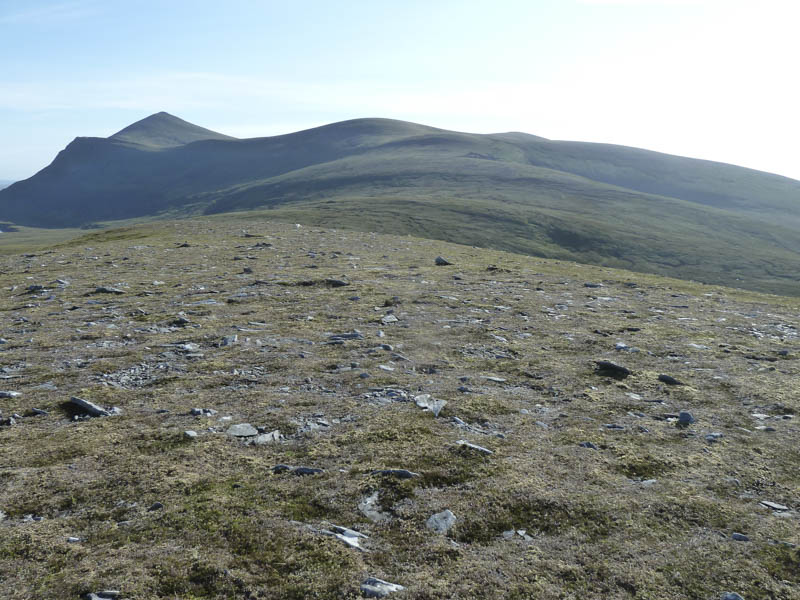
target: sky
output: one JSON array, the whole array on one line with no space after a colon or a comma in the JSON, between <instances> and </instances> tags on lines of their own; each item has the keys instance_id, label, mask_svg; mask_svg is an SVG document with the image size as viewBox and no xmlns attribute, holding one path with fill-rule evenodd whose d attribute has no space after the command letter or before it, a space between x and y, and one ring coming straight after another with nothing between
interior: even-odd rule
<instances>
[{"instance_id":1,"label":"sky","mask_svg":"<svg viewBox=\"0 0 800 600\"><path fill-rule=\"evenodd\" d=\"M133 122L162 110L204 127L239 137L276 135L352 118L388 117L473 133L521 131L549 138L620 144L741 165L800 179L797 142L800 138L799 0L281 0L0 0L0 180L23 180L44 167L76 136L109 136Z\"/></svg>"}]
</instances>

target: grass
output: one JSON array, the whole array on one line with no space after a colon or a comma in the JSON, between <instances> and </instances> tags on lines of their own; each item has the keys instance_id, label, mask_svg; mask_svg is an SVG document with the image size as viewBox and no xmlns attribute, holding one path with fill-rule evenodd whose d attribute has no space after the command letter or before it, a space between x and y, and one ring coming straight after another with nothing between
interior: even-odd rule
<instances>
[{"instance_id":1,"label":"grass","mask_svg":"<svg viewBox=\"0 0 800 600\"><path fill-rule=\"evenodd\" d=\"M125 598L356 598L362 579L373 576L405 585L405 598L715 598L734 590L746 598L791 600L796 597L799 527L796 443L797 299L413 238L268 222L251 214L134 225L82 233L83 238L33 253L0 258L0 312L3 316L3 387L23 394L0 401L1 413L26 415L13 427L0 427L0 511L0 587L3 598L72 597L102 589L121 589ZM61 406L73 394L124 411L118 416L74 422ZM283 442L249 447L224 434L230 424L246 422L285 435ZM382 387L448 400L438 420L409 401L382 401ZM363 553L318 532L336 524L368 534ZM622 382L596 374L594 360L614 360L634 371ZM426 519L445 508L457 515L456 525L445 535L429 532ZM360 501L375 492L388 521L373 523L357 509ZM277 464L321 468L323 472L303 477L271 470ZM684 430L663 415L691 410L697 422ZM284 285L288 282L347 278L347 287ZM377 469L410 469L420 477L400 479L372 474ZM329 335L355 330L364 338L328 346ZM119 285L126 293L108 297L91 293L99 285ZM492 450L491 455L468 451L455 444L462 438ZM791 508L783 518L758 504L765 499ZM662 372L689 383L675 388L657 381ZM774 432L762 431L753 413L767 413ZM214 417L191 416L193 406L219 410ZM176 347L189 342L198 345L194 358ZM455 263L450 268L433 265L439 254ZM222 338L236 333L238 343L220 348ZM749 535L750 543L731 540L734 531ZM189 316L190 324L172 325L180 312ZM641 351L615 351L618 340ZM379 323L390 309L399 322ZM716 443L705 440L710 431L724 434ZM26 293L30 284L45 285L46 291ZM523 528L529 538L502 535ZM26 523L28 513L45 519Z\"/></svg>"}]
</instances>

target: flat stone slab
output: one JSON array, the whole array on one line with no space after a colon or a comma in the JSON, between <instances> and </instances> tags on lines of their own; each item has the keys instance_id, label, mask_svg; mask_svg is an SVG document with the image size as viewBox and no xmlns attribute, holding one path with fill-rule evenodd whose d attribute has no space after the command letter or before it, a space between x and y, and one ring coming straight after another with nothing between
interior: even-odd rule
<instances>
[{"instance_id":1,"label":"flat stone slab","mask_svg":"<svg viewBox=\"0 0 800 600\"><path fill-rule=\"evenodd\" d=\"M258 430L249 423L242 423L233 425L228 429L226 433L231 436L236 437L253 437L258 435Z\"/></svg>"},{"instance_id":2,"label":"flat stone slab","mask_svg":"<svg viewBox=\"0 0 800 600\"><path fill-rule=\"evenodd\" d=\"M456 444L465 448L479 452L483 454L490 455L494 452L490 450L472 443L466 440L457 440Z\"/></svg>"},{"instance_id":3,"label":"flat stone slab","mask_svg":"<svg viewBox=\"0 0 800 600\"><path fill-rule=\"evenodd\" d=\"M790 509L783 505L769 501L761 501L760 504L766 507L776 511L787 511Z\"/></svg>"}]
</instances>

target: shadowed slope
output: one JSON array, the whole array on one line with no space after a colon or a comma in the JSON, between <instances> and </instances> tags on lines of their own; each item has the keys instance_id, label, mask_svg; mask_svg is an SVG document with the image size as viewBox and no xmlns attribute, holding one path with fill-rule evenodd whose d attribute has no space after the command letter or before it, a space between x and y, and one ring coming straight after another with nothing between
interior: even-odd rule
<instances>
[{"instance_id":1,"label":"shadowed slope","mask_svg":"<svg viewBox=\"0 0 800 600\"><path fill-rule=\"evenodd\" d=\"M522 133L468 134L388 119L356 119L280 136L237 140L200 128L162 112L134 124L109 138L76 138L50 165L31 178L0 192L0 219L31 226L62 227L120 219L270 209L270 217L380 231L401 231L464 243L784 293L800 293L800 283L795 266L800 259L800 181L739 167L605 144L553 141Z\"/></svg>"}]
</instances>

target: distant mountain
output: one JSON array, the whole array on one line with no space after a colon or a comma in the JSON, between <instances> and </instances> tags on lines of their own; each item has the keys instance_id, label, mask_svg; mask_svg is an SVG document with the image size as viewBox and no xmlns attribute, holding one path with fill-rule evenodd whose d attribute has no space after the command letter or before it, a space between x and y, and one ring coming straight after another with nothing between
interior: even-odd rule
<instances>
[{"instance_id":1,"label":"distant mountain","mask_svg":"<svg viewBox=\"0 0 800 600\"><path fill-rule=\"evenodd\" d=\"M118 142L125 142L139 146L156 149L172 148L203 140L235 140L235 138L212 131L192 124L165 112L161 112L150 116L127 127L108 138Z\"/></svg>"},{"instance_id":2,"label":"distant mountain","mask_svg":"<svg viewBox=\"0 0 800 600\"><path fill-rule=\"evenodd\" d=\"M237 140L160 112L130 126L108 138L76 138L41 172L0 192L0 219L26 225L60 227L135 217L210 214L245 210L268 211L270 218L397 233L406 233L476 245L770 291L800 294L800 181L743 168L613 145L553 141L523 133L467 134L389 119L357 119L281 136Z\"/></svg>"}]
</instances>

